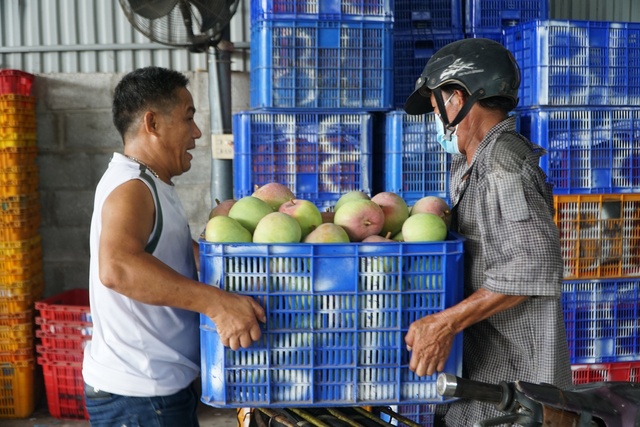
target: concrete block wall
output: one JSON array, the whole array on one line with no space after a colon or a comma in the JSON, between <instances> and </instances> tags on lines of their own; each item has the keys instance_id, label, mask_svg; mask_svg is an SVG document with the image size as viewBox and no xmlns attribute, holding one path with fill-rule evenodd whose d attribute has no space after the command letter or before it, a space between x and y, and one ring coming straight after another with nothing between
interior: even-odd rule
<instances>
[{"instance_id":1,"label":"concrete block wall","mask_svg":"<svg viewBox=\"0 0 640 427\"><path fill-rule=\"evenodd\" d=\"M44 278L45 282L44 296L50 296L72 288L87 288L89 271L89 233L95 187L106 168L113 152L122 152L122 142L111 121L112 90L123 75L106 73L35 75L34 94L36 101L38 143L39 189L42 206L42 219L39 231L42 237ZM211 163L209 79L207 71L186 73L190 80L189 88L193 95L196 108L196 121L204 135L197 141L191 170L174 180L177 189L188 216L193 237L197 238L204 228L211 206ZM248 73L232 73L232 113L248 108Z\"/></svg>"}]
</instances>

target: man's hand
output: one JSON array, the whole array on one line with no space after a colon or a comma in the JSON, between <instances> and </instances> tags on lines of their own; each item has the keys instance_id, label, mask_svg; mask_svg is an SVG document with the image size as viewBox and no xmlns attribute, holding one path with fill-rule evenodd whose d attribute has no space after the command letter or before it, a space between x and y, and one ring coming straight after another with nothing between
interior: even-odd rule
<instances>
[{"instance_id":1,"label":"man's hand","mask_svg":"<svg viewBox=\"0 0 640 427\"><path fill-rule=\"evenodd\" d=\"M266 323L266 315L264 309L253 299L247 296L239 295L222 291L219 296L220 300L218 306L219 308L211 319L215 322L222 344L234 350L238 350L240 347L247 348L261 337L261 331L258 322Z\"/></svg>"},{"instance_id":2,"label":"man's hand","mask_svg":"<svg viewBox=\"0 0 640 427\"><path fill-rule=\"evenodd\" d=\"M447 321L447 317L443 311L436 314L424 317L412 323L405 338L408 350L412 351L409 368L419 376L431 375L438 371L444 370L445 364L451 350L452 344L456 333Z\"/></svg>"},{"instance_id":3,"label":"man's hand","mask_svg":"<svg viewBox=\"0 0 640 427\"><path fill-rule=\"evenodd\" d=\"M472 325L488 318L497 313L505 311L527 300L528 296L520 296L499 294L483 289L479 289L457 304L438 313L424 317L412 323L405 338L408 349L413 352L411 356L409 368L419 376L431 375L437 371L442 371L451 349L455 335Z\"/></svg>"}]
</instances>

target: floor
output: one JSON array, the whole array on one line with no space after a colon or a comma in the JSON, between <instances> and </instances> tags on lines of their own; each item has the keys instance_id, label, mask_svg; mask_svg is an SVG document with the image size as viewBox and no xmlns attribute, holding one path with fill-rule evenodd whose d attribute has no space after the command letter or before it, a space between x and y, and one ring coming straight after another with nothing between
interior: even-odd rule
<instances>
[{"instance_id":1,"label":"floor","mask_svg":"<svg viewBox=\"0 0 640 427\"><path fill-rule=\"evenodd\" d=\"M64 420L57 419L51 416L46 407L46 398L44 403L39 406L29 418L20 420L4 420L0 419L0 426L5 427L87 427L90 425L88 421ZM201 404L199 410L199 415L200 427L237 427L236 414L236 409L220 409Z\"/></svg>"}]
</instances>

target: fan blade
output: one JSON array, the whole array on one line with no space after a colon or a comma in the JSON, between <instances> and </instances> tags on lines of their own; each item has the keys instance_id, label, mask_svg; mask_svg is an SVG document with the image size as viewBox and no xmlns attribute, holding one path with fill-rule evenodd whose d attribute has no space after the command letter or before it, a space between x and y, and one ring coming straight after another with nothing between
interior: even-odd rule
<instances>
[{"instance_id":1,"label":"fan blade","mask_svg":"<svg viewBox=\"0 0 640 427\"><path fill-rule=\"evenodd\" d=\"M204 33L212 29L217 25L221 27L216 30L221 30L230 20L232 16L227 3L227 0L210 0L206 1L200 0L189 0L190 3L197 8L202 18L200 31Z\"/></svg>"},{"instance_id":2,"label":"fan blade","mask_svg":"<svg viewBox=\"0 0 640 427\"><path fill-rule=\"evenodd\" d=\"M177 0L128 0L132 11L141 16L148 19L157 19L169 14L179 1Z\"/></svg>"}]
</instances>

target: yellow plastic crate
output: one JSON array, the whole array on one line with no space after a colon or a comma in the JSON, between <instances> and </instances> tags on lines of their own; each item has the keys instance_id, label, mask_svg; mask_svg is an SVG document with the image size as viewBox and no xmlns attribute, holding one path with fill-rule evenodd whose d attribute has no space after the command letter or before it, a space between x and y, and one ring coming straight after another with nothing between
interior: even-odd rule
<instances>
[{"instance_id":1,"label":"yellow plastic crate","mask_svg":"<svg viewBox=\"0 0 640 427\"><path fill-rule=\"evenodd\" d=\"M35 354L33 347L28 347L30 348L26 348L9 351L0 351L0 363L11 362L23 362L28 361L33 359Z\"/></svg>"},{"instance_id":2,"label":"yellow plastic crate","mask_svg":"<svg viewBox=\"0 0 640 427\"><path fill-rule=\"evenodd\" d=\"M34 380L34 375L35 361L32 359L27 361L0 363L0 418L26 418L33 413L35 405Z\"/></svg>"},{"instance_id":3,"label":"yellow plastic crate","mask_svg":"<svg viewBox=\"0 0 640 427\"><path fill-rule=\"evenodd\" d=\"M42 240L40 235L36 235L27 239L12 241L0 241L0 261L9 259L14 260L21 260L26 256L30 256L33 254L41 254L42 246Z\"/></svg>"},{"instance_id":4,"label":"yellow plastic crate","mask_svg":"<svg viewBox=\"0 0 640 427\"><path fill-rule=\"evenodd\" d=\"M40 196L38 192L28 193L4 198L0 198L0 214L9 214L16 215L32 209L35 207L40 208Z\"/></svg>"},{"instance_id":5,"label":"yellow plastic crate","mask_svg":"<svg viewBox=\"0 0 640 427\"><path fill-rule=\"evenodd\" d=\"M23 180L16 180L12 181L0 182L0 197L7 197L30 193L38 191L39 178L37 172L33 175L28 177Z\"/></svg>"},{"instance_id":6,"label":"yellow plastic crate","mask_svg":"<svg viewBox=\"0 0 640 427\"><path fill-rule=\"evenodd\" d=\"M33 165L21 166L15 166L0 168L0 184L9 183L19 182L24 181L32 177L38 175L38 166L34 164Z\"/></svg>"},{"instance_id":7,"label":"yellow plastic crate","mask_svg":"<svg viewBox=\"0 0 640 427\"><path fill-rule=\"evenodd\" d=\"M0 126L0 139L11 141L14 140L35 140L37 136L36 127L20 127Z\"/></svg>"},{"instance_id":8,"label":"yellow plastic crate","mask_svg":"<svg viewBox=\"0 0 640 427\"><path fill-rule=\"evenodd\" d=\"M39 226L39 222L30 221L26 221L23 223L21 223L19 227L3 227L0 223L0 240L9 240L9 241L26 239L33 237L38 234L37 233Z\"/></svg>"},{"instance_id":9,"label":"yellow plastic crate","mask_svg":"<svg viewBox=\"0 0 640 427\"><path fill-rule=\"evenodd\" d=\"M39 226L41 219L41 212L39 206L35 206L30 209L20 212L21 213L10 214L0 211L0 227L7 228L35 227Z\"/></svg>"},{"instance_id":10,"label":"yellow plastic crate","mask_svg":"<svg viewBox=\"0 0 640 427\"><path fill-rule=\"evenodd\" d=\"M2 128L0 126L0 149L10 148L15 147L20 148L37 146L37 141L35 131L33 133L26 136L21 136L17 134L10 135L1 133Z\"/></svg>"},{"instance_id":11,"label":"yellow plastic crate","mask_svg":"<svg viewBox=\"0 0 640 427\"><path fill-rule=\"evenodd\" d=\"M0 148L0 168L5 168L19 166L26 166L34 164L38 153L38 146L28 146L26 147L8 147Z\"/></svg>"},{"instance_id":12,"label":"yellow plastic crate","mask_svg":"<svg viewBox=\"0 0 640 427\"><path fill-rule=\"evenodd\" d=\"M11 283L11 278L14 277L24 278L21 280L29 279L42 270L42 257L40 256L30 257L29 261L23 262L12 260L0 260L0 271L2 271L2 277L5 283Z\"/></svg>"},{"instance_id":13,"label":"yellow plastic crate","mask_svg":"<svg viewBox=\"0 0 640 427\"><path fill-rule=\"evenodd\" d=\"M23 295L7 298L0 298L0 315L10 315L24 312L29 310L33 310L35 299L32 295Z\"/></svg>"},{"instance_id":14,"label":"yellow plastic crate","mask_svg":"<svg viewBox=\"0 0 640 427\"><path fill-rule=\"evenodd\" d=\"M0 352L9 352L24 349L34 348L35 327L33 322L30 322L11 326L0 326Z\"/></svg>"},{"instance_id":15,"label":"yellow plastic crate","mask_svg":"<svg viewBox=\"0 0 640 427\"><path fill-rule=\"evenodd\" d=\"M41 268L42 262L42 253L41 249L32 251L31 253L27 253L17 256L13 256L0 258L0 268L7 272L11 272L17 270L21 268L30 267L30 266L35 269Z\"/></svg>"},{"instance_id":16,"label":"yellow plastic crate","mask_svg":"<svg viewBox=\"0 0 640 427\"><path fill-rule=\"evenodd\" d=\"M555 214L554 221L559 228L565 279L594 278L610 278L640 276L640 194L590 194L586 195L554 195Z\"/></svg>"},{"instance_id":17,"label":"yellow plastic crate","mask_svg":"<svg viewBox=\"0 0 640 427\"><path fill-rule=\"evenodd\" d=\"M32 296L41 291L42 285L44 283L42 271L27 280L6 284L0 284L0 298L8 298L18 296Z\"/></svg>"},{"instance_id":18,"label":"yellow plastic crate","mask_svg":"<svg viewBox=\"0 0 640 427\"><path fill-rule=\"evenodd\" d=\"M0 287L5 286L11 285L14 283L21 283L34 277L42 274L42 263L33 263L30 265L25 266L19 265L11 271L0 271Z\"/></svg>"}]
</instances>

